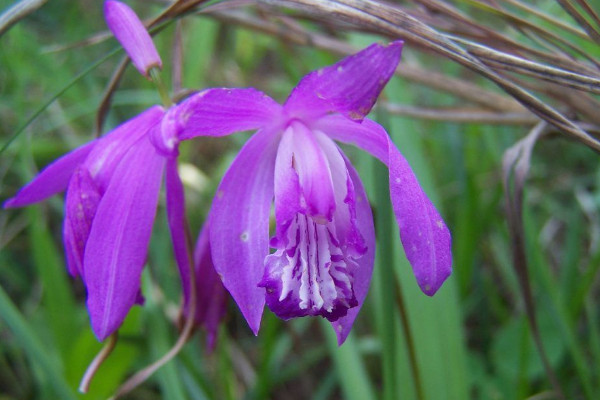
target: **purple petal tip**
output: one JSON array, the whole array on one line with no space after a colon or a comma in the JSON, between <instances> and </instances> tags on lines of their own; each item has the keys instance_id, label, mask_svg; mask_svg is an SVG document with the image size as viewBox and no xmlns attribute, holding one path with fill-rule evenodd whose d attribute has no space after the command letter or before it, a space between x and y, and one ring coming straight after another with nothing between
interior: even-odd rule
<instances>
[{"instance_id":1,"label":"purple petal tip","mask_svg":"<svg viewBox=\"0 0 600 400\"><path fill-rule=\"evenodd\" d=\"M162 68L162 62L159 55L149 34L143 24L132 9L125 4L114 0L105 1L104 10L105 19L109 28L123 47L131 59L134 65L142 75L148 76L151 68L155 67Z\"/></svg>"}]
</instances>

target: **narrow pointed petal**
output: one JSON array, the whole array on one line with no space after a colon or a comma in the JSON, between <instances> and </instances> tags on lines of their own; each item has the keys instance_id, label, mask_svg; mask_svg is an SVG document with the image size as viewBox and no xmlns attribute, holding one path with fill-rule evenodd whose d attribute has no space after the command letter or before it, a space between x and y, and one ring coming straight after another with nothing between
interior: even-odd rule
<instances>
[{"instance_id":1,"label":"narrow pointed petal","mask_svg":"<svg viewBox=\"0 0 600 400\"><path fill-rule=\"evenodd\" d=\"M180 123L179 139L184 140L199 136L222 136L246 130L253 130L271 125L281 120L281 113L282 107L267 95L253 88L241 89L216 88L203 91L192 96L177 106L176 118Z\"/></svg>"},{"instance_id":2,"label":"narrow pointed petal","mask_svg":"<svg viewBox=\"0 0 600 400\"><path fill-rule=\"evenodd\" d=\"M116 1L110 0L105 2L104 9L105 20L109 28L123 47L131 59L134 65L142 75L149 77L149 72L152 67L162 68L162 62L155 47L151 37L141 21L130 7L123 3Z\"/></svg>"},{"instance_id":3,"label":"narrow pointed petal","mask_svg":"<svg viewBox=\"0 0 600 400\"><path fill-rule=\"evenodd\" d=\"M191 250L188 245L189 241L187 235L185 211L185 207L184 188L177 170L177 158L169 158L166 163L166 204L168 221L175 258L180 274L184 296L184 311L188 306L190 287L189 273L193 260L190 259Z\"/></svg>"},{"instance_id":4,"label":"narrow pointed petal","mask_svg":"<svg viewBox=\"0 0 600 400\"><path fill-rule=\"evenodd\" d=\"M331 221L334 212L336 207L335 196L329 163L314 135L303 123L293 122L288 129L287 134L292 134L294 150L294 167L297 171L304 201L306 204L308 215L324 221Z\"/></svg>"},{"instance_id":5,"label":"narrow pointed petal","mask_svg":"<svg viewBox=\"0 0 600 400\"><path fill-rule=\"evenodd\" d=\"M275 208L276 230L275 241L285 237L285 233L298 212L302 210L300 199L301 197L301 189L298 174L294 168L293 164L294 156L294 143L292 130L288 129L282 136L278 147L275 166L274 177L274 198ZM278 244L274 242L270 244L274 247L279 247L283 244Z\"/></svg>"},{"instance_id":6,"label":"narrow pointed petal","mask_svg":"<svg viewBox=\"0 0 600 400\"><path fill-rule=\"evenodd\" d=\"M360 178L351 163L346 159L346 166L354 187L356 206L356 226L363 238L366 246L365 253L354 261L359 265L353 272L354 278L353 290L358 304L356 307L350 308L345 316L332 323L338 339L338 345L342 345L347 337L367 295L373 271L376 244L373 218L370 205Z\"/></svg>"},{"instance_id":7,"label":"narrow pointed petal","mask_svg":"<svg viewBox=\"0 0 600 400\"><path fill-rule=\"evenodd\" d=\"M196 307L196 323L204 326L207 332L206 340L207 350L212 351L215 347L218 334L218 328L220 323L224 317L226 312L227 292L215 270L211 255L210 238L210 223L207 222L200 233L194 254L194 261L195 265L197 302Z\"/></svg>"},{"instance_id":8,"label":"narrow pointed petal","mask_svg":"<svg viewBox=\"0 0 600 400\"><path fill-rule=\"evenodd\" d=\"M128 312L138 298L142 268L145 262L157 205L162 173L166 160L158 155L148 138L144 137L134 145L115 169L114 176L101 201L93 222L84 257L84 270L88 296L87 302L93 329L99 340L103 340L119 328Z\"/></svg>"},{"instance_id":9,"label":"narrow pointed petal","mask_svg":"<svg viewBox=\"0 0 600 400\"><path fill-rule=\"evenodd\" d=\"M348 162L340 148L335 144L331 138L321 132L316 131L315 135L323 152L326 156L328 160L331 172L337 206L334 215L337 237L340 242L345 243L346 249L350 255L357 257L363 254L366 250L366 244L360 232L355 223L356 217L356 196L353 181L349 175Z\"/></svg>"},{"instance_id":10,"label":"narrow pointed petal","mask_svg":"<svg viewBox=\"0 0 600 400\"><path fill-rule=\"evenodd\" d=\"M452 271L451 238L449 231L435 207L421 188L415 175L407 161L397 149L383 128L376 123L367 119L359 124L338 115L323 117L318 123L318 127L332 138L347 143L356 145L384 162L389 167L390 192L394 213L400 229L401 238L406 255L411 264L419 286L424 293L431 296L440 288Z\"/></svg>"},{"instance_id":11,"label":"narrow pointed petal","mask_svg":"<svg viewBox=\"0 0 600 400\"><path fill-rule=\"evenodd\" d=\"M154 106L135 117L120 125L98 140L97 144L86 159L84 164L96 182L101 193L103 193L109 185L111 177L114 176L114 170L134 143L138 142L141 137L147 134L153 128L160 124L161 120L165 114L163 108L159 106Z\"/></svg>"},{"instance_id":12,"label":"narrow pointed petal","mask_svg":"<svg viewBox=\"0 0 600 400\"><path fill-rule=\"evenodd\" d=\"M257 286L263 275L265 258L269 253L269 218L274 185L273 181L277 142L273 132L264 130L256 133L245 144L225 175L216 193L211 214L210 242L215 269L222 279L223 283L238 305L253 332L257 334L259 328L265 301L265 290Z\"/></svg>"},{"instance_id":13,"label":"narrow pointed petal","mask_svg":"<svg viewBox=\"0 0 600 400\"><path fill-rule=\"evenodd\" d=\"M85 280L83 269L83 260L85 248L89 235L92 223L101 198L101 196L95 183L89 173L84 167L80 166L75 170L70 181L66 196L65 207L65 218L63 226L63 238L67 261L68 270L73 277L81 276Z\"/></svg>"},{"instance_id":14,"label":"narrow pointed petal","mask_svg":"<svg viewBox=\"0 0 600 400\"><path fill-rule=\"evenodd\" d=\"M3 206L4 208L21 207L44 200L54 194L62 191L66 189L73 173L77 167L82 163L97 143L97 139L68 153L47 166L29 183L25 186L12 198L6 201Z\"/></svg>"},{"instance_id":15,"label":"narrow pointed petal","mask_svg":"<svg viewBox=\"0 0 600 400\"><path fill-rule=\"evenodd\" d=\"M400 59L403 42L398 40L387 45L374 44L358 53L345 58L336 64L310 73L304 77L290 95L284 106L285 110L292 116L307 120L316 118L330 112L338 112L354 120L361 120L368 114L380 93L393 74Z\"/></svg>"}]
</instances>

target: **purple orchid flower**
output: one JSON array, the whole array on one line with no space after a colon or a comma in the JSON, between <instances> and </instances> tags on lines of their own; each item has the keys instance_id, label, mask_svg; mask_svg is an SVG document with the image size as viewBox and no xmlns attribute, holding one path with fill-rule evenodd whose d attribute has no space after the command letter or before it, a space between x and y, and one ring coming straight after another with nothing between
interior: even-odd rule
<instances>
[{"instance_id":1,"label":"purple orchid flower","mask_svg":"<svg viewBox=\"0 0 600 400\"><path fill-rule=\"evenodd\" d=\"M185 101L178 107L176 119L182 122L179 138L183 140L200 135L221 136L244 130L259 129L243 147L225 175L217 190L211 212L210 243L213 263L225 286L237 303L253 332L257 334L265 302L274 313L283 319L318 314L332 322L340 345L344 342L367 294L374 262L375 236L370 206L358 174L334 140L355 145L372 154L388 166L391 198L405 251L421 289L428 295L433 295L451 273L451 240L449 232L441 217L422 189L409 165L380 125L365 118L399 62L403 42L395 42L385 46L376 44L329 67L315 71L303 78L282 107L265 94L251 89L211 89ZM269 215L274 198L276 226L274 236L269 243ZM269 246L276 250L271 255Z\"/></svg>"},{"instance_id":2,"label":"purple orchid flower","mask_svg":"<svg viewBox=\"0 0 600 400\"><path fill-rule=\"evenodd\" d=\"M185 235L185 226L182 217L185 207L180 189L181 182L177 173L177 147L167 124L175 109L166 110L159 106L154 106L100 138L78 148L49 165L35 178L4 204L4 207L21 207L37 202L66 189L65 215L63 235L69 273L74 277L81 277L87 287L87 303L93 329L99 340L103 340L118 328L133 305L142 301L140 293L140 277L145 261L160 190L162 176L165 170L169 221L177 259L181 270L186 266L180 261L188 256L180 238Z\"/></svg>"},{"instance_id":3,"label":"purple orchid flower","mask_svg":"<svg viewBox=\"0 0 600 400\"><path fill-rule=\"evenodd\" d=\"M185 207L182 184L177 172L178 138L179 122L174 117L177 113L177 105L166 109L160 106L154 106L100 138L78 148L52 163L12 198L4 203L4 207L20 207L35 203L66 189L65 216L63 233L68 269L73 277L81 277L87 287L87 303L93 330L99 340L103 340L119 328L132 306L143 301L140 291L140 276L145 263L163 175L166 181L167 212L176 261L185 287L189 280L187 276L190 264L185 225ZM151 67L160 65L160 59L148 34L134 12L123 4L115 1L106 1L105 8L107 22L140 71L146 76Z\"/></svg>"}]
</instances>

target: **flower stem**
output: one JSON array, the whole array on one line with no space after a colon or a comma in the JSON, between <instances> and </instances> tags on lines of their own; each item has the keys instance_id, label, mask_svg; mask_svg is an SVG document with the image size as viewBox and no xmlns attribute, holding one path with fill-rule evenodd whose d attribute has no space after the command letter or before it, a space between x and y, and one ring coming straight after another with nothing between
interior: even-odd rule
<instances>
[{"instance_id":1,"label":"flower stem","mask_svg":"<svg viewBox=\"0 0 600 400\"><path fill-rule=\"evenodd\" d=\"M118 331L115 331L109 338L108 342L105 344L101 350L96 356L88 367L80 383L78 390L82 393L86 393L88 392L91 381L102 364L109 356L112 352L115 347L118 340Z\"/></svg>"},{"instance_id":2,"label":"flower stem","mask_svg":"<svg viewBox=\"0 0 600 400\"><path fill-rule=\"evenodd\" d=\"M423 400L425 399L420 372L417 361L414 341L408 317L408 315L399 281L396 278L395 282L396 286L396 301L399 311L401 319L401 325L404 335L411 368L416 395L417 400Z\"/></svg>"},{"instance_id":3,"label":"flower stem","mask_svg":"<svg viewBox=\"0 0 600 400\"><path fill-rule=\"evenodd\" d=\"M167 108L172 107L173 103L163 82L160 74L160 70L156 67L150 68L150 76L158 91L164 106Z\"/></svg>"},{"instance_id":4,"label":"flower stem","mask_svg":"<svg viewBox=\"0 0 600 400\"><path fill-rule=\"evenodd\" d=\"M186 243L188 256L189 276L189 300L188 317L177 341L170 350L159 359L145 368L139 371L126 381L109 400L115 400L130 392L150 377L155 372L177 355L190 338L193 333L197 303L197 295L196 291L194 263L191 251L192 246L191 242L191 238L186 224Z\"/></svg>"},{"instance_id":5,"label":"flower stem","mask_svg":"<svg viewBox=\"0 0 600 400\"><path fill-rule=\"evenodd\" d=\"M389 263L394 257L394 246L392 242L393 234L393 217L391 211L389 199L388 176L387 169L378 163L374 167L374 177L376 193L375 199L376 207L377 258L378 262L375 269L375 273L378 285L377 293L378 297L377 307L379 312L378 325L379 335L381 342L381 350L383 377L383 400L394 400L398 397L396 358L397 354L395 324L396 320L394 274L394 270Z\"/></svg>"}]
</instances>

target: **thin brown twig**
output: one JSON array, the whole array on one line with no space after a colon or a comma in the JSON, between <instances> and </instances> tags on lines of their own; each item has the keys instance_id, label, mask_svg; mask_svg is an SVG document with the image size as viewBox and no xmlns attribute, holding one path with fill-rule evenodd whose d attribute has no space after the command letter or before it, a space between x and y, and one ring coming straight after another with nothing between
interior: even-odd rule
<instances>
[{"instance_id":1,"label":"thin brown twig","mask_svg":"<svg viewBox=\"0 0 600 400\"><path fill-rule=\"evenodd\" d=\"M529 274L525 246L525 234L523 224L523 190L530 164L530 158L535 144L540 137L547 132L547 123L543 121L535 126L527 136L505 152L503 159L503 179L506 205L507 209L507 220L509 227L512 245L513 267L518 278L520 288L523 296L526 314L534 341L548 378L556 393L561 399L565 399L564 392L550 363L542 341L536 318L536 314Z\"/></svg>"},{"instance_id":2,"label":"thin brown twig","mask_svg":"<svg viewBox=\"0 0 600 400\"><path fill-rule=\"evenodd\" d=\"M115 400L130 392L148 379L153 374L176 356L194 333L194 327L196 320L196 311L198 298L196 287L196 276L194 259L192 255L192 245L188 227L186 222L184 222L186 239L186 242L189 285L188 291L189 295L188 312L188 317L179 336L177 341L169 351L156 361L136 373L118 388L115 394L110 400Z\"/></svg>"},{"instance_id":3,"label":"thin brown twig","mask_svg":"<svg viewBox=\"0 0 600 400\"><path fill-rule=\"evenodd\" d=\"M537 63L523 58L501 52L486 46L481 45L458 37L452 37L453 40L464 45L467 50L485 62L492 62L496 68L501 68L529 76L548 81L565 86L587 91L596 94L600 94L600 78L592 76L588 76Z\"/></svg>"},{"instance_id":4,"label":"thin brown twig","mask_svg":"<svg viewBox=\"0 0 600 400\"><path fill-rule=\"evenodd\" d=\"M286 0L276 3L279 5L298 6L302 9L320 13L328 13L355 23L371 26L379 32L394 38L401 37L420 44L476 72L494 83L540 117L558 128L564 133L575 138L586 145L600 152L600 142L581 129L553 107L542 101L531 93L495 72L474 56L436 31L398 9L389 5L368 0L337 0L333 2L322 3L315 0ZM272 5L274 0L262 0Z\"/></svg>"},{"instance_id":5,"label":"thin brown twig","mask_svg":"<svg viewBox=\"0 0 600 400\"><path fill-rule=\"evenodd\" d=\"M576 27L566 23L548 14L529 4L524 3L520 1L514 0L499 0L506 3L507 3L516 7L524 11L541 19L552 24L558 28L578 36L579 37L588 40L590 40L584 31Z\"/></svg>"},{"instance_id":6,"label":"thin brown twig","mask_svg":"<svg viewBox=\"0 0 600 400\"><path fill-rule=\"evenodd\" d=\"M96 114L96 122L95 126L96 138L101 135L104 122L110 106L114 92L118 86L123 75L130 60L128 56L124 56L119 63L106 87L104 92Z\"/></svg>"},{"instance_id":7,"label":"thin brown twig","mask_svg":"<svg viewBox=\"0 0 600 400\"><path fill-rule=\"evenodd\" d=\"M478 85L463 79L448 76L419 65L413 65L409 63L404 63L396 70L396 75L405 78L410 81L443 91L493 110L508 112L522 112L526 109L512 98L483 88ZM268 34L299 45L308 45L330 51L335 54L346 55L355 53L358 49L342 40L309 31L300 27L293 30L274 23L237 10L222 12L210 12L211 16L219 20L233 23L257 31Z\"/></svg>"},{"instance_id":8,"label":"thin brown twig","mask_svg":"<svg viewBox=\"0 0 600 400\"><path fill-rule=\"evenodd\" d=\"M102 364L110 355L114 349L117 343L118 339L118 330L109 337L108 342L103 346L101 350L96 356L85 371L84 375L81 380L78 390L82 393L87 393L92 380L95 375Z\"/></svg>"},{"instance_id":9,"label":"thin brown twig","mask_svg":"<svg viewBox=\"0 0 600 400\"><path fill-rule=\"evenodd\" d=\"M586 32L591 39L600 45L600 32L590 24L584 16L571 4L569 0L556 0L564 10L576 20L579 24Z\"/></svg>"},{"instance_id":10,"label":"thin brown twig","mask_svg":"<svg viewBox=\"0 0 600 400\"><path fill-rule=\"evenodd\" d=\"M172 64L172 92L179 92L182 87L182 79L183 57L183 44L182 21L180 20L176 22L175 33L173 41Z\"/></svg>"},{"instance_id":11,"label":"thin brown twig","mask_svg":"<svg viewBox=\"0 0 600 400\"><path fill-rule=\"evenodd\" d=\"M498 112L492 112L479 109L457 108L446 108L440 109L417 107L390 103L388 102L381 102L381 104L386 110L392 114L428 120L441 121L459 123L475 123L505 125L521 125L530 126L539 122L539 118L528 112L510 112L506 113Z\"/></svg>"}]
</instances>

